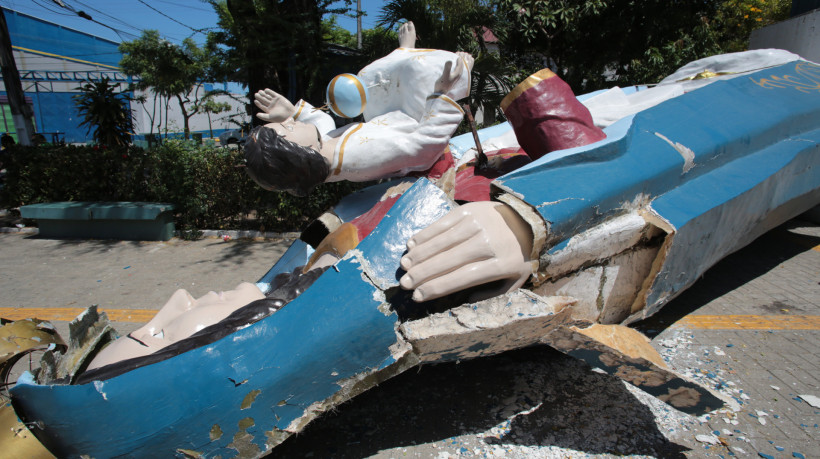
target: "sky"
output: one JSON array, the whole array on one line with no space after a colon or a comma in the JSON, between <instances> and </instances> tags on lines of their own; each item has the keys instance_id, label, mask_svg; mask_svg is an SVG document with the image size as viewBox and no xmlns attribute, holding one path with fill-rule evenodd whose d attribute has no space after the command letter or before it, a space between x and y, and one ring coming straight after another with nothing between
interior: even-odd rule
<instances>
[{"instance_id":1,"label":"sky","mask_svg":"<svg viewBox=\"0 0 820 459\"><path fill-rule=\"evenodd\" d=\"M204 33L195 31L216 27L217 17L210 5L200 0L0 0L0 5L7 8L67 27L117 42L132 40L139 37L143 29L157 29L163 37L174 43L179 43L187 37L191 37L200 44L206 39ZM367 15L361 19L365 29L374 27L380 13L380 8L383 2L375 0L362 0L362 9ZM337 17L337 23L354 33L356 29L356 19L347 17ZM76 16L79 11L87 13L95 22ZM62 7L58 3L64 4L67 8ZM351 6L355 8L355 0Z\"/></svg>"}]
</instances>

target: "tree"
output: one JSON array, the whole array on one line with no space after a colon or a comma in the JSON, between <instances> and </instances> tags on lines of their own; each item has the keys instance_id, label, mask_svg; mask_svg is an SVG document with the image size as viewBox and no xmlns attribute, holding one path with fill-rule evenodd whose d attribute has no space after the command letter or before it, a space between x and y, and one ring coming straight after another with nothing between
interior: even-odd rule
<instances>
[{"instance_id":1,"label":"tree","mask_svg":"<svg viewBox=\"0 0 820 459\"><path fill-rule=\"evenodd\" d=\"M706 0L644 0L640 2L628 0L495 0L499 16L505 24L503 46L505 55L511 57L517 65L531 72L547 65L566 81L577 92L585 92L620 83L653 83L676 68L677 62L708 56L720 51L710 20L715 16L719 2ZM635 80L636 76L646 78L640 81Z\"/></svg>"},{"instance_id":2,"label":"tree","mask_svg":"<svg viewBox=\"0 0 820 459\"><path fill-rule=\"evenodd\" d=\"M716 20L720 42L723 49L727 52L743 51L748 48L749 36L753 30L789 18L791 4L791 0L724 0L719 6Z\"/></svg>"},{"instance_id":3,"label":"tree","mask_svg":"<svg viewBox=\"0 0 820 459\"><path fill-rule=\"evenodd\" d=\"M237 81L248 86L250 100L255 92L265 88L270 88L284 95L294 102L301 97L311 100L322 100L326 81L320 81L324 61L322 53L324 32L321 19L328 14L343 14L349 10L350 0L339 2L328 0L209 0L219 17L219 30L208 35L208 45L218 56L219 65L215 67L215 79L223 81ZM251 114L257 109L249 102L247 113Z\"/></svg>"},{"instance_id":4,"label":"tree","mask_svg":"<svg viewBox=\"0 0 820 459\"><path fill-rule=\"evenodd\" d=\"M139 77L138 88L144 90L150 88L167 99L173 98L177 100L184 119L184 135L187 139L190 135L189 122L190 118L199 112L200 85L208 75L213 59L210 49L201 49L191 38L186 38L180 47L163 39L156 30L146 30L139 39L129 42L123 42L119 48L123 55L120 66L126 74ZM166 106L166 127L167 123L167 104Z\"/></svg>"},{"instance_id":5,"label":"tree","mask_svg":"<svg viewBox=\"0 0 820 459\"><path fill-rule=\"evenodd\" d=\"M80 92L72 97L77 108L83 119L79 126L87 126L89 130L94 129L93 138L99 144L111 146L127 145L130 141L131 132L133 127L131 110L127 103L128 99L127 93L116 92L117 84L111 84L109 78L105 77L98 81L89 82L79 87Z\"/></svg>"},{"instance_id":6,"label":"tree","mask_svg":"<svg viewBox=\"0 0 820 459\"><path fill-rule=\"evenodd\" d=\"M356 37L349 31L338 24L336 15L330 15L330 16L322 20L322 41L352 48L357 47Z\"/></svg>"},{"instance_id":7,"label":"tree","mask_svg":"<svg viewBox=\"0 0 820 459\"><path fill-rule=\"evenodd\" d=\"M203 111L207 114L208 118L210 137L214 138L213 137L213 132L211 118L211 114L218 114L230 110L230 105L226 102L218 102L213 99L213 95L216 93L211 93L210 97L203 98L203 101L201 105Z\"/></svg>"}]
</instances>

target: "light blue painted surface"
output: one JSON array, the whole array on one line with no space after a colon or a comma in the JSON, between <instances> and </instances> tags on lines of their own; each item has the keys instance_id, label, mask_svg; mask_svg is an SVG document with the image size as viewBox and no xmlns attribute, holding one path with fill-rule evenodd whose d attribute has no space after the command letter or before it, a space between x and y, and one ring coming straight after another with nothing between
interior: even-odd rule
<instances>
[{"instance_id":1,"label":"light blue painted surface","mask_svg":"<svg viewBox=\"0 0 820 459\"><path fill-rule=\"evenodd\" d=\"M475 148L475 142L472 133L467 133L451 138L449 143L450 151L454 158L459 159L467 151L472 148ZM493 126L478 130L479 140L481 143L488 139L502 135L512 129L511 125L507 121Z\"/></svg>"},{"instance_id":2,"label":"light blue painted surface","mask_svg":"<svg viewBox=\"0 0 820 459\"><path fill-rule=\"evenodd\" d=\"M718 82L666 102L615 124L607 131L609 138L590 146L548 154L531 164L501 178L497 182L501 187L522 195L527 202L533 205L550 225L550 242L558 242L598 224L609 217L623 212L623 206L642 194L648 201L736 159L816 128L820 117L820 92L806 94L794 88L763 88L751 81L775 75L795 74L795 62L744 77ZM657 133L694 151L694 167L684 174L684 158Z\"/></svg>"},{"instance_id":3,"label":"light blue painted surface","mask_svg":"<svg viewBox=\"0 0 820 459\"><path fill-rule=\"evenodd\" d=\"M676 230L662 267L652 285L647 298L648 309L642 315L650 315L680 292L697 281L703 272L727 255L745 246L764 233L820 203L820 129L802 134L799 140L785 141L738 159L691 181L652 201L652 208L672 224Z\"/></svg>"},{"instance_id":4,"label":"light blue painted surface","mask_svg":"<svg viewBox=\"0 0 820 459\"><path fill-rule=\"evenodd\" d=\"M254 425L247 429L255 444L264 450L265 433L275 428L284 429L313 403L330 397L340 389L339 382L365 371L386 367L396 362L388 347L396 342L396 314L379 312L378 289L364 278L361 264L354 258L338 262L338 270L330 269L302 295L275 314L210 345L199 348L158 363L140 368L103 382L71 386L16 385L11 392L26 419L45 426L39 438L61 457L78 457L83 454L101 458L123 455L147 457L170 457L178 447L200 452L209 456L234 457L237 451L228 448L243 419L252 418ZM422 178L400 198L391 212L373 232L398 237L418 231L432 222L419 216L436 217L448 204L435 186ZM407 241L366 238L360 246L365 260L379 259L383 266L380 272L398 271L400 253L393 250ZM244 398L254 390L261 390L250 408L240 410ZM212 442L208 434L216 423L224 434ZM382 228L396 225L404 228Z\"/></svg>"},{"instance_id":5,"label":"light blue painted surface","mask_svg":"<svg viewBox=\"0 0 820 459\"><path fill-rule=\"evenodd\" d=\"M256 286L265 294L269 292L271 287L271 283L278 274L291 272L298 267L306 265L310 257L315 250L302 240L296 239L286 251L268 271L256 282Z\"/></svg>"}]
</instances>

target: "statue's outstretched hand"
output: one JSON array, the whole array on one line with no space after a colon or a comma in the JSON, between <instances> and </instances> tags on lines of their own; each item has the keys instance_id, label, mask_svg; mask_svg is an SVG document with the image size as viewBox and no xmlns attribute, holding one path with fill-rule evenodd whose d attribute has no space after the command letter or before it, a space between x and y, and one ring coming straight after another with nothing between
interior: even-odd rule
<instances>
[{"instance_id":1,"label":"statue's outstretched hand","mask_svg":"<svg viewBox=\"0 0 820 459\"><path fill-rule=\"evenodd\" d=\"M257 92L254 97L254 103L262 112L255 115L260 119L267 122L281 122L291 117L295 113L296 108L288 99L281 95L270 89L265 89Z\"/></svg>"},{"instance_id":2,"label":"statue's outstretched hand","mask_svg":"<svg viewBox=\"0 0 820 459\"><path fill-rule=\"evenodd\" d=\"M474 64L474 59L470 54L463 52L457 52L458 60L454 62L449 61L445 63L444 70L441 77L436 81L434 89L436 93L444 94L448 93L453 86L462 78L468 78ZM462 65L467 67L466 77L463 71Z\"/></svg>"},{"instance_id":3,"label":"statue's outstretched hand","mask_svg":"<svg viewBox=\"0 0 820 459\"><path fill-rule=\"evenodd\" d=\"M401 266L407 272L400 280L400 285L406 290L414 290L413 299L420 302L437 298L468 288L494 281L504 281L495 291L481 292L483 297L494 296L520 287L533 271L530 256L532 245L532 233L529 225L508 206L495 202L477 202L466 204L455 209L431 225L410 238L407 244L408 252L401 258Z\"/></svg>"}]
</instances>

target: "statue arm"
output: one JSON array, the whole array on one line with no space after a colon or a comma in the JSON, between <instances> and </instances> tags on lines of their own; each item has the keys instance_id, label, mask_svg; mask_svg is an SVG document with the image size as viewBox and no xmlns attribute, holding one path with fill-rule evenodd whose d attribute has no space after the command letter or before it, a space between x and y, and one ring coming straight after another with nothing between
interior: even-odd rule
<instances>
[{"instance_id":1,"label":"statue arm","mask_svg":"<svg viewBox=\"0 0 820 459\"><path fill-rule=\"evenodd\" d=\"M293 116L294 120L311 124L317 127L319 133L323 136L325 136L336 128L335 122L331 116L323 110L315 108L309 103L301 99L295 106L295 112Z\"/></svg>"},{"instance_id":2,"label":"statue arm","mask_svg":"<svg viewBox=\"0 0 820 459\"><path fill-rule=\"evenodd\" d=\"M314 124L322 136L335 129L335 123L330 115L321 110L315 108L310 104L303 100L298 101L296 105L292 104L288 99L281 95L270 89L265 89L257 92L254 97L254 104L262 111L256 115L260 119L269 123L280 123L292 118L297 121Z\"/></svg>"}]
</instances>

